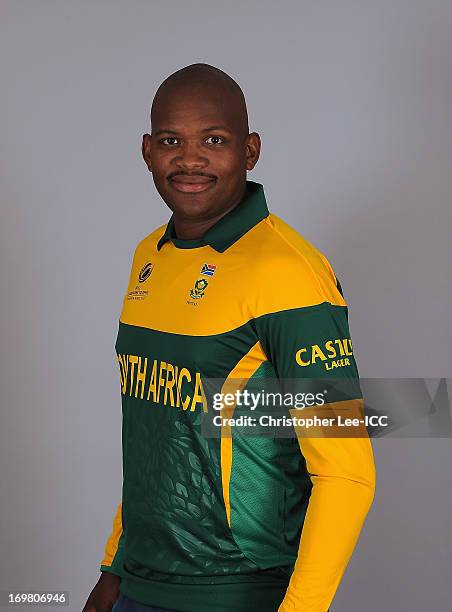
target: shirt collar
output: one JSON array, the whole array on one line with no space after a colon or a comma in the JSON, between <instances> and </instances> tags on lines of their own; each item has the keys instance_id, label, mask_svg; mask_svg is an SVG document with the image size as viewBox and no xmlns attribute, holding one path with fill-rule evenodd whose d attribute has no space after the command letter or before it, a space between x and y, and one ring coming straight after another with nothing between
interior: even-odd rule
<instances>
[{"instance_id":1,"label":"shirt collar","mask_svg":"<svg viewBox=\"0 0 452 612\"><path fill-rule=\"evenodd\" d=\"M216 222L213 226L208 229L201 238L191 239L182 239L176 238L174 224L174 213L170 218L165 230L157 244L157 249L160 250L164 243L170 239L177 248L192 248L209 245L219 252L223 252L228 248L259 222L269 215L267 204L262 184L247 180L245 195L239 204Z\"/></svg>"}]
</instances>

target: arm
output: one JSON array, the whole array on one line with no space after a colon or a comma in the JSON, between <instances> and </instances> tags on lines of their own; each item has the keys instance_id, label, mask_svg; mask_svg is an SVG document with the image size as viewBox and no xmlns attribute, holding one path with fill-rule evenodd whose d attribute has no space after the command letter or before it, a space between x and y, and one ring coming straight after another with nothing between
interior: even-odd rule
<instances>
[{"instance_id":1,"label":"arm","mask_svg":"<svg viewBox=\"0 0 452 612\"><path fill-rule=\"evenodd\" d=\"M123 548L124 542L122 524L122 505L121 502L118 506L113 522L112 531L106 543L104 557L101 562L100 569L103 572L108 572L116 575L122 577Z\"/></svg>"},{"instance_id":2,"label":"arm","mask_svg":"<svg viewBox=\"0 0 452 612\"><path fill-rule=\"evenodd\" d=\"M98 581L91 592L84 607L82 612L110 612L116 600L118 599L124 558L124 534L122 520L122 503L120 503L114 516L112 530L107 540L103 558L100 564L100 568L101 574ZM134 254L132 267L129 278L129 287L132 281L136 252L139 246L139 244Z\"/></svg>"},{"instance_id":3,"label":"arm","mask_svg":"<svg viewBox=\"0 0 452 612\"><path fill-rule=\"evenodd\" d=\"M119 504L113 522L113 529L106 543L104 557L100 564L101 576L91 592L83 609L83 612L110 612L115 602L119 596L119 588L121 579L123 555L123 538L122 521L121 517L122 513L122 504Z\"/></svg>"},{"instance_id":4,"label":"arm","mask_svg":"<svg viewBox=\"0 0 452 612\"><path fill-rule=\"evenodd\" d=\"M365 519L373 499L375 483L375 474L372 452L369 439L361 438L304 438L299 441L313 485L312 491L302 532L296 564L284 599L278 612L326 612L334 596L353 551Z\"/></svg>"},{"instance_id":5,"label":"arm","mask_svg":"<svg viewBox=\"0 0 452 612\"><path fill-rule=\"evenodd\" d=\"M366 431L361 430L360 437L307 437L297 431L298 440L313 486L303 527L296 562L285 597L278 612L327 612L350 558L374 496L375 484L375 469L371 445ZM347 383L347 397L335 396L334 385L320 416L335 416L339 413L348 417L362 414L363 402L349 333L347 308L338 288L337 305L327 301L318 304L267 314L259 320L258 327L264 349L272 362L283 385L289 379L312 378L318 389L328 388L328 379L344 379ZM306 416L306 411L292 410L291 416ZM343 365L331 369L333 360Z\"/></svg>"}]
</instances>

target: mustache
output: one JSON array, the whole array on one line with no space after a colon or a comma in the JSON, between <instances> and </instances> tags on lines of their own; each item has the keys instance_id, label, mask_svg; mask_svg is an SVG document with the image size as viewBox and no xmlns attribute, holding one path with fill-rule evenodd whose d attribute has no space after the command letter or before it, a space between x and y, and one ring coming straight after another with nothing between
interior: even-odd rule
<instances>
[{"instance_id":1,"label":"mustache","mask_svg":"<svg viewBox=\"0 0 452 612\"><path fill-rule=\"evenodd\" d=\"M167 177L167 179L170 180L177 176L182 176L191 177L200 176L216 180L216 176L206 173L202 172L190 173L178 171L174 171L176 172L170 173Z\"/></svg>"}]
</instances>

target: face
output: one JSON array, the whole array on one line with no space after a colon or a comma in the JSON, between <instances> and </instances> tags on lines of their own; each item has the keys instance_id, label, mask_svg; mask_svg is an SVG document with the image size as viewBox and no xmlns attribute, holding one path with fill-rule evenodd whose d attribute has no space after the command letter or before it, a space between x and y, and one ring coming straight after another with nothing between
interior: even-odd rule
<instances>
[{"instance_id":1,"label":"face","mask_svg":"<svg viewBox=\"0 0 452 612\"><path fill-rule=\"evenodd\" d=\"M245 191L247 170L251 170L258 160L260 149L259 134L245 134L234 107L219 92L191 87L189 90L167 91L160 97L153 114L152 135L144 134L142 150L143 157L152 175L156 187L163 200L180 220L205 220L216 217L239 202Z\"/></svg>"}]
</instances>

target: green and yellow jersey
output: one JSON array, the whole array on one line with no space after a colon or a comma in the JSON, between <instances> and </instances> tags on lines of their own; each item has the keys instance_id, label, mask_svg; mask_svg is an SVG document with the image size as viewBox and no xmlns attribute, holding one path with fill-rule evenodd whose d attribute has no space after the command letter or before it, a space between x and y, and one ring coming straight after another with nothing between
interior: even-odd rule
<instances>
[{"instance_id":1,"label":"green and yellow jersey","mask_svg":"<svg viewBox=\"0 0 452 612\"><path fill-rule=\"evenodd\" d=\"M344 377L353 382L354 397L329 404L325 408L363 407L349 330L347 309L338 280L326 258L280 218L269 212L262 185L247 180L247 194L240 204L217 222L199 239L177 239L173 219L144 238L136 249L120 319L116 344L122 401L123 492L100 568L121 576L121 592L144 604L190 612L245 612L251 608L266 612L326 612L352 553L374 493L375 473L371 445L367 436L343 438L295 436L291 438L235 436L225 427L224 435L214 438L201 434L201 418L209 409L203 382L208 379L221 380L225 390L236 381L266 377L284 379Z\"/></svg>"}]
</instances>

